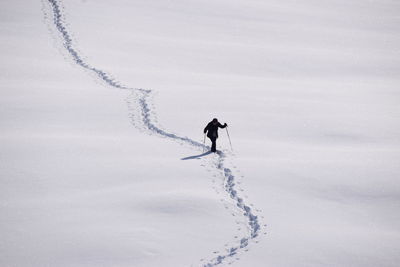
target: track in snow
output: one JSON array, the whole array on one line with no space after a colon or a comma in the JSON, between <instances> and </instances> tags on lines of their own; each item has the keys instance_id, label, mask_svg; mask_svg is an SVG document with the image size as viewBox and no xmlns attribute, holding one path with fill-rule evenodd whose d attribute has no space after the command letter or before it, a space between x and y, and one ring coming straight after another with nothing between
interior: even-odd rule
<instances>
[{"instance_id":1,"label":"track in snow","mask_svg":"<svg viewBox=\"0 0 400 267\"><path fill-rule=\"evenodd\" d=\"M62 10L61 5L59 0L47 0L52 14L52 22L56 30L61 37L64 47L74 62L81 67L94 74L107 85L119 89L129 90L131 94L127 101L130 108L139 112L139 116L133 116L132 119L135 126L139 128L144 129L148 132L186 144L200 151L204 149L209 149L209 147L202 144L187 137L182 137L176 134L167 132L156 125L154 121L155 112L152 109L150 98L152 90L124 86L109 74L99 68L92 66L81 56L76 48L73 44L73 40L70 33L67 28ZM221 264L229 259L233 259L240 251L247 250L250 241L254 239L259 235L260 229L260 225L258 217L254 214L252 208L244 202L243 198L239 196L235 186L236 178L231 168L227 167L225 161L227 156L224 152L219 152L215 162L212 164L224 180L224 189L229 197L236 207L237 211L245 217L247 230L247 234L239 239L239 241L220 252L218 251L214 252L215 256L202 265L207 267ZM136 106L131 104L136 102Z\"/></svg>"}]
</instances>

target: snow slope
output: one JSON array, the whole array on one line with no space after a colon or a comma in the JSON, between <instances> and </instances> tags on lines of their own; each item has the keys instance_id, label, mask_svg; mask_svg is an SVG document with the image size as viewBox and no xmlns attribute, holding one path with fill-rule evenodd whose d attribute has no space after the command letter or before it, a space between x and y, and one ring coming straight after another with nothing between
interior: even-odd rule
<instances>
[{"instance_id":1,"label":"snow slope","mask_svg":"<svg viewBox=\"0 0 400 267\"><path fill-rule=\"evenodd\" d=\"M399 259L399 89L399 5L393 1L125 1L16 1L0 2L1 60L1 153L1 219L0 264L6 266L183 266L213 264L221 263L239 266L397 266ZM225 156L209 155L194 157L202 153L202 128L214 116L228 123L235 151L230 153L226 134L221 130L219 144ZM76 52L91 67L113 76L120 84L79 65L65 48L65 38L54 24L54 3L58 3ZM251 243L242 247L241 239L247 237ZM233 189L228 182L231 172L235 182ZM127 88L143 88L153 92L134 90ZM243 210L245 206L251 209L251 215ZM239 196L245 204L240 208Z\"/></svg>"}]
</instances>

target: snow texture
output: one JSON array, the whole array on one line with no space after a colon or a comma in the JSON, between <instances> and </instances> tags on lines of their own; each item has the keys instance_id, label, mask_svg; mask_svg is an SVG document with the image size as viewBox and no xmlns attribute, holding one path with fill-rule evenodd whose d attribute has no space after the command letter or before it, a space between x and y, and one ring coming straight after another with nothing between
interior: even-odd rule
<instances>
[{"instance_id":1,"label":"snow texture","mask_svg":"<svg viewBox=\"0 0 400 267\"><path fill-rule=\"evenodd\" d=\"M31 1L15 0L0 2L1 95L0 105L0 266L7 266L292 266L374 266L395 267L400 260L400 204L399 49L399 4L395 1L344 1L340 0L268 1L112 0L51 0ZM219 153L209 153L210 147L203 142L202 129L214 117L229 124L234 154L223 129L218 140Z\"/></svg>"}]
</instances>

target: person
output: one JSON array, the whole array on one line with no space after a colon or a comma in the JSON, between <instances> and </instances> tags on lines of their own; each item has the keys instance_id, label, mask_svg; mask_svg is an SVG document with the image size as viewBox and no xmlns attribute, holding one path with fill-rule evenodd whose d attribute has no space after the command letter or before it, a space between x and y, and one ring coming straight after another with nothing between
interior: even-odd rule
<instances>
[{"instance_id":1,"label":"person","mask_svg":"<svg viewBox=\"0 0 400 267\"><path fill-rule=\"evenodd\" d=\"M222 124L218 122L217 118L214 118L211 122L210 121L204 129L204 134L208 133L207 134L207 137L211 140L212 144L211 148L211 152L216 152L216 141L218 137L218 128L223 128L227 127L227 126L226 122L223 126Z\"/></svg>"}]
</instances>

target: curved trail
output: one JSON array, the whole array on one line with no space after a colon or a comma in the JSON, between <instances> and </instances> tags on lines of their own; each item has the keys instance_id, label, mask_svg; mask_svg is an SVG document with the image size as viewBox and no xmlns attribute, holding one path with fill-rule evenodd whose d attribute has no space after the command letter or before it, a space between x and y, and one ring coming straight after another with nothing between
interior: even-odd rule
<instances>
[{"instance_id":1,"label":"curved trail","mask_svg":"<svg viewBox=\"0 0 400 267\"><path fill-rule=\"evenodd\" d=\"M59 0L47 0L52 14L52 22L56 30L61 37L64 47L74 62L81 67L94 74L107 85L118 89L131 90L132 96L137 105L133 107L128 99L128 103L132 109L136 110L140 115L133 117L133 122L136 127L144 129L148 132L163 137L186 144L200 151L204 149L209 149L209 147L202 144L187 137L182 137L176 134L167 132L156 125L152 117L155 113L150 102L151 90L129 87L123 85L112 77L111 75L100 69L91 65L85 61L73 44L73 40L67 28L61 6ZM246 221L247 233L239 241L220 252L214 252L215 256L202 265L205 266L214 266L223 263L230 258L231 259L241 251L246 249L250 241L258 236L260 231L260 222L250 206L245 203L243 198L239 196L235 186L236 178L232 169L228 168L225 162L227 156L224 152L219 152L216 158L215 167L224 181L224 189L235 206L238 213L242 214Z\"/></svg>"}]
</instances>

